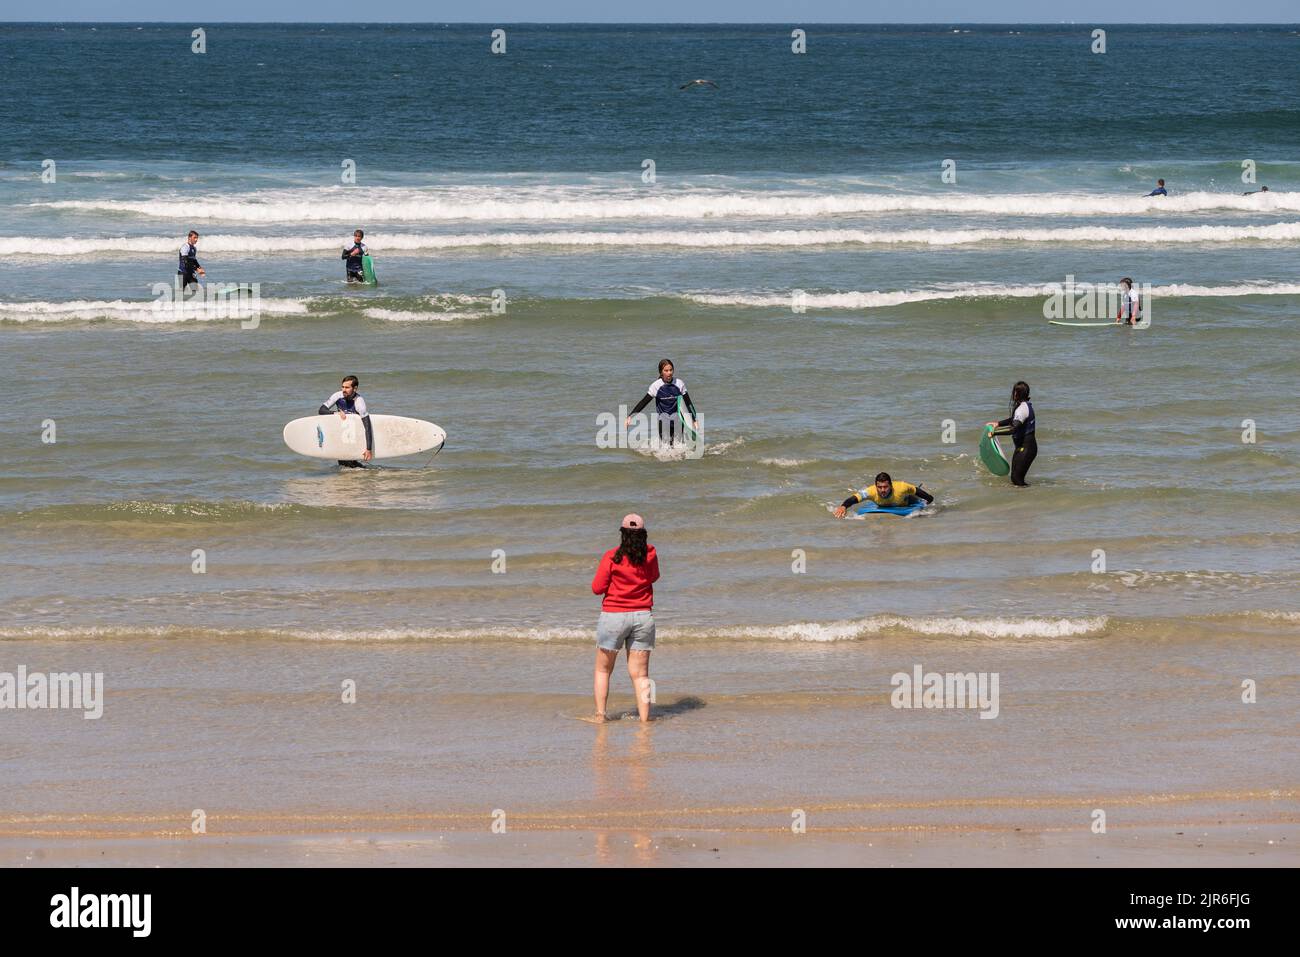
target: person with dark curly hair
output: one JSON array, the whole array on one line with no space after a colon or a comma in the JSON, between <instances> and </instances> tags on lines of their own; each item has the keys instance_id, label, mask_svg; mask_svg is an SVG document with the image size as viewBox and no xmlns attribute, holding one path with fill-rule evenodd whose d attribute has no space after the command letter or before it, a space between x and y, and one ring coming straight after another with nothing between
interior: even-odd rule
<instances>
[{"instance_id":1,"label":"person with dark curly hair","mask_svg":"<svg viewBox=\"0 0 1300 957\"><path fill-rule=\"evenodd\" d=\"M603 596L602 609L598 622L594 683L596 718L598 722L606 720L610 677L621 649L627 646L627 669L635 690L639 716L642 723L650 720L651 687L648 662L655 643L655 625L653 615L653 584L660 576L657 553L654 547L648 544L645 523L640 515L633 513L624 517L621 527L621 541L618 548L606 551L600 561L592 582L592 593Z\"/></svg>"}]
</instances>

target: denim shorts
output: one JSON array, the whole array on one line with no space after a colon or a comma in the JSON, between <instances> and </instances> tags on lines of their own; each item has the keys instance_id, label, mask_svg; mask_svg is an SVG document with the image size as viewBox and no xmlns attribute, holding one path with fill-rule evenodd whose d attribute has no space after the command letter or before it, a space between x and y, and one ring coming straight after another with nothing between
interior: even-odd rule
<instances>
[{"instance_id":1,"label":"denim shorts","mask_svg":"<svg viewBox=\"0 0 1300 957\"><path fill-rule=\"evenodd\" d=\"M597 644L600 649L617 652L622 648L625 642L629 650L640 651L648 651L654 649L655 639L655 625L653 615L650 610L627 612L601 612L597 623Z\"/></svg>"}]
</instances>

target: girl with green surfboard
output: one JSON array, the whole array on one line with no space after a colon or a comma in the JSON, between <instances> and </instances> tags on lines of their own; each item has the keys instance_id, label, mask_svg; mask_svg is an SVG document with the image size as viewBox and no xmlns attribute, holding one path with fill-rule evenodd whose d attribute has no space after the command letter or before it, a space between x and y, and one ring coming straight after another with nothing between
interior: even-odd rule
<instances>
[{"instance_id":1,"label":"girl with green surfboard","mask_svg":"<svg viewBox=\"0 0 1300 957\"><path fill-rule=\"evenodd\" d=\"M693 439L698 427L696 410L683 382L675 376L675 367L670 359L661 359L658 366L660 376L649 385L647 393L631 411L624 423L630 426L633 417L641 411L651 400L655 401L660 441L665 441L671 446L680 440L684 444L688 436ZM685 415L686 410L690 412L690 419Z\"/></svg>"},{"instance_id":2,"label":"girl with green surfboard","mask_svg":"<svg viewBox=\"0 0 1300 957\"><path fill-rule=\"evenodd\" d=\"M1022 380L1013 385L1009 407L1010 415L999 421L986 423L986 427L992 427L992 435L1011 434L1015 448L1011 463L1010 472L1012 484L1019 487L1028 487L1025 477L1037 454L1035 413L1031 402L1029 385Z\"/></svg>"}]
</instances>

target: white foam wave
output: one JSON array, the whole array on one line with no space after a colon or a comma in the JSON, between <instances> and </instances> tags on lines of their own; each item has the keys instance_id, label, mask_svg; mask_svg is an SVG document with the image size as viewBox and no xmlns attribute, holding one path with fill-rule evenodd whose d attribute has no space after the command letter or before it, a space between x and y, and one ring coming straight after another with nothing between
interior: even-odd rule
<instances>
[{"instance_id":1,"label":"white foam wave","mask_svg":"<svg viewBox=\"0 0 1300 957\"><path fill-rule=\"evenodd\" d=\"M884 632L897 631L930 636L1001 638L1059 638L1099 634L1108 626L1108 618L1104 616L1084 618L1004 618L970 619L959 617L927 617L911 618L887 615L861 619L824 623L811 622L772 626L758 626L719 630L716 637L755 638L825 642L853 640Z\"/></svg>"},{"instance_id":2,"label":"white foam wave","mask_svg":"<svg viewBox=\"0 0 1300 957\"><path fill-rule=\"evenodd\" d=\"M332 222L432 222L456 220L498 222L624 219L798 218L877 213L939 213L1020 216L1083 216L1198 213L1213 211L1266 212L1300 211L1300 192L1272 191L1251 196L1200 191L1173 197L1124 196L1111 193L969 194L955 191L914 195L900 193L684 190L664 195L646 195L652 191L557 186L549 188L442 187L422 189L337 187L325 189L266 190L238 199L217 195L181 198L165 197L125 200L68 200L28 204L47 209L137 215L156 219L193 221L216 220L273 223Z\"/></svg>"},{"instance_id":3,"label":"white foam wave","mask_svg":"<svg viewBox=\"0 0 1300 957\"><path fill-rule=\"evenodd\" d=\"M661 638L684 640L770 640L828 642L852 640L892 631L934 636L1002 638L1055 638L1097 635L1106 629L1109 620L1104 616L1091 618L970 619L959 617L907 617L884 615L856 620L832 622L802 622L778 625L725 627L712 629L660 628ZM188 637L229 638L259 637L319 641L464 641L490 639L544 641L589 641L593 634L591 627L487 626L476 628L283 629L279 628L237 630L192 628L177 626L115 627L89 627L85 628L21 626L0 628L0 640L100 638L144 638L180 639Z\"/></svg>"},{"instance_id":4,"label":"white foam wave","mask_svg":"<svg viewBox=\"0 0 1300 957\"><path fill-rule=\"evenodd\" d=\"M17 322L63 322L105 320L141 323L168 323L192 321L237 321L252 313L241 312L236 304L224 309L219 303L198 300L179 302L113 300L109 301L72 300L61 302L40 301L28 302L0 302L0 321ZM286 316L306 315L309 300L279 299L262 299L256 304L263 315Z\"/></svg>"},{"instance_id":5,"label":"white foam wave","mask_svg":"<svg viewBox=\"0 0 1300 957\"><path fill-rule=\"evenodd\" d=\"M1118 227L1069 227L1034 229L968 229L870 230L855 229L564 231L451 234L372 234L367 237L372 252L411 252L482 248L553 247L663 247L697 249L763 247L809 247L855 245L904 245L953 246L1000 242L1023 243L1104 243L1138 245L1300 241L1300 222L1285 222L1266 225ZM0 237L0 256L81 257L93 254L170 254L179 248L175 236L143 237L42 238L30 237ZM336 236L254 236L218 234L202 237L200 254L233 253L257 255L294 254L340 250L343 242Z\"/></svg>"},{"instance_id":6,"label":"white foam wave","mask_svg":"<svg viewBox=\"0 0 1300 957\"><path fill-rule=\"evenodd\" d=\"M889 307L916 302L973 299L1003 299L1043 297L1054 291L1045 286L1028 286L971 285L949 288L882 292L806 293L801 302L808 309L861 309ZM1164 298L1210 298L1261 295L1300 295L1300 283L1243 283L1223 286L1203 286L1191 284L1174 284L1152 287L1150 293ZM778 293L742 293L688 294L681 298L707 305L740 306L790 309L792 305L791 292Z\"/></svg>"},{"instance_id":7,"label":"white foam wave","mask_svg":"<svg viewBox=\"0 0 1300 957\"><path fill-rule=\"evenodd\" d=\"M398 322L442 322L473 319L482 317L484 313L407 311L378 308L368 308L362 310L362 314L367 317L380 320Z\"/></svg>"}]
</instances>

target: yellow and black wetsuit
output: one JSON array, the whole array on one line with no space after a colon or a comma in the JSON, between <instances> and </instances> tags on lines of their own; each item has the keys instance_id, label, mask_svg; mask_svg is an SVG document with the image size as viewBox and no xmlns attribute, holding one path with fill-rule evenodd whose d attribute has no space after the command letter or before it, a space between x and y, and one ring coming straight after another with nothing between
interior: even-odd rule
<instances>
[{"instance_id":1,"label":"yellow and black wetsuit","mask_svg":"<svg viewBox=\"0 0 1300 957\"><path fill-rule=\"evenodd\" d=\"M846 509L868 500L881 507L896 507L911 504L918 498L930 504L935 498L922 488L905 482L896 481L892 483L891 495L882 498L873 484L853 494L841 504Z\"/></svg>"}]
</instances>

